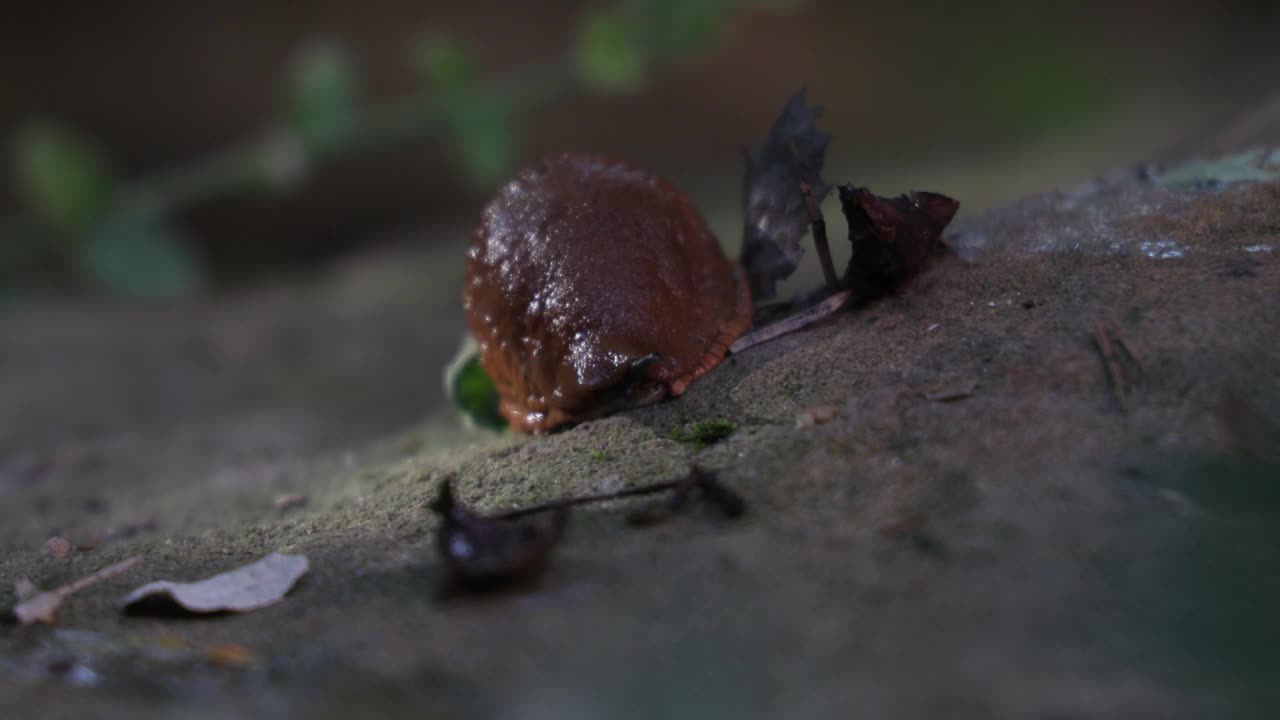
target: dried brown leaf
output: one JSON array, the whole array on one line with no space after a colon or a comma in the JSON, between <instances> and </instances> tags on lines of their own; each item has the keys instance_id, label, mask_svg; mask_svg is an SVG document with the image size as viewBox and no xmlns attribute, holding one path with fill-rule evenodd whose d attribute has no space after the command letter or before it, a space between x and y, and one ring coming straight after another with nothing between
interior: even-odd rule
<instances>
[{"instance_id":1,"label":"dried brown leaf","mask_svg":"<svg viewBox=\"0 0 1280 720\"><path fill-rule=\"evenodd\" d=\"M533 579L545 569L554 550L561 540L568 521L568 507L549 508L550 522L536 523L523 518L493 517L481 516L459 503L454 496L451 482L447 480L441 486L440 494L430 507L441 517L442 522L437 532L437 547L445 562L447 570L442 595L463 591L491 589Z\"/></svg>"},{"instance_id":2,"label":"dried brown leaf","mask_svg":"<svg viewBox=\"0 0 1280 720\"><path fill-rule=\"evenodd\" d=\"M944 195L930 192L912 192L892 199L880 197L861 187L840 186L838 191L843 211L848 222L852 254L842 281L845 287L862 297L873 297L891 292L924 268L941 248L941 233L953 218L960 205L957 201Z\"/></svg>"}]
</instances>

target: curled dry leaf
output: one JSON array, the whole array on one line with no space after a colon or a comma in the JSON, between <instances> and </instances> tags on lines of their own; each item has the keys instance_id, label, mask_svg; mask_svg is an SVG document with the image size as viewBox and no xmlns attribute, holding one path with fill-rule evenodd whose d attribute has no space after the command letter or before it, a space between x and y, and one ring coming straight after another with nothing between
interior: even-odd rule
<instances>
[{"instance_id":1,"label":"curled dry leaf","mask_svg":"<svg viewBox=\"0 0 1280 720\"><path fill-rule=\"evenodd\" d=\"M490 589L533 579L545 569L555 548L562 538L568 521L568 507L549 508L550 522L542 523L511 517L484 517L470 510L456 500L451 481L446 480L431 507L443 520L437 532L437 547L445 562L447 572L441 594L446 596L462 591Z\"/></svg>"},{"instance_id":2,"label":"curled dry leaf","mask_svg":"<svg viewBox=\"0 0 1280 720\"><path fill-rule=\"evenodd\" d=\"M246 612L263 608L279 602L309 569L307 557L273 553L257 562L201 581L186 583L159 581L149 583L128 594L121 602L121 609L126 612L167 611L178 609L197 614L228 612Z\"/></svg>"},{"instance_id":3,"label":"curled dry leaf","mask_svg":"<svg viewBox=\"0 0 1280 720\"><path fill-rule=\"evenodd\" d=\"M96 584L124 573L141 562L141 557L132 557L51 591L41 592L28 580L24 578L18 581L16 589L20 603L8 612L0 615L0 620L24 625L39 622L52 625L63 601L69 596Z\"/></svg>"},{"instance_id":4,"label":"curled dry leaf","mask_svg":"<svg viewBox=\"0 0 1280 720\"><path fill-rule=\"evenodd\" d=\"M839 197L848 223L852 254L842 281L843 285L861 297L873 297L891 292L924 268L941 249L941 233L953 218L960 204L955 200L942 194L928 192L912 192L892 199L880 197L861 187L839 186Z\"/></svg>"},{"instance_id":5,"label":"curled dry leaf","mask_svg":"<svg viewBox=\"0 0 1280 720\"><path fill-rule=\"evenodd\" d=\"M744 231L741 259L750 279L753 299L758 302L772 298L776 293L776 283L794 272L803 254L800 243L808 231L811 220L801 186L807 186L814 203L820 203L832 189L821 177L825 151L832 137L818 130L815 123L822 111L820 107L808 105L803 88L789 100L762 143L746 153L746 170L743 199Z\"/></svg>"}]
</instances>

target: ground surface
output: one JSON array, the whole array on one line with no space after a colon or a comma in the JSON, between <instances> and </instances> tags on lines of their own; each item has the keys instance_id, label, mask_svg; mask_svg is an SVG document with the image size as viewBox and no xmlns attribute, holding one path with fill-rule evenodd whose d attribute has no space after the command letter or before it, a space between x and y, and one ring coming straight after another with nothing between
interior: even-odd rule
<instances>
[{"instance_id":1,"label":"ground surface","mask_svg":"<svg viewBox=\"0 0 1280 720\"><path fill-rule=\"evenodd\" d=\"M460 331L460 245L365 259L304 283L178 308L33 304L0 310L0 606L21 575L49 588L135 553L143 566L67 602L55 627L0 627L0 715L125 717L144 707L178 716L493 716L531 718L658 717L1267 717L1280 703L1273 672L1280 666L1280 478L1265 430L1242 406L1276 421L1280 395L1280 182L1170 188L1127 170L1075 189L1041 194L957 222L948 239L956 251L902 293L733 357L679 399L534 439L462 429L441 402L440 374ZM439 604L432 597L442 574L424 505L449 476L467 501L487 510L677 477L695 460L747 496L750 512L734 523L695 513L651 529L627 527L622 504L578 512L549 572L532 590ZM131 588L153 578L196 579L278 551L308 554L313 570L283 603L256 613L203 620L122 618L113 604ZM739 430L705 450L671 439L671 431L707 419L730 419ZM97 545L58 560L41 552L53 534ZM1222 142L1274 141L1277 113ZM818 405L838 408L830 422L798 428L797 416ZM306 505L281 512L272 503L281 493L305 493ZM253 655L240 663L210 649L239 644Z\"/></svg>"}]
</instances>

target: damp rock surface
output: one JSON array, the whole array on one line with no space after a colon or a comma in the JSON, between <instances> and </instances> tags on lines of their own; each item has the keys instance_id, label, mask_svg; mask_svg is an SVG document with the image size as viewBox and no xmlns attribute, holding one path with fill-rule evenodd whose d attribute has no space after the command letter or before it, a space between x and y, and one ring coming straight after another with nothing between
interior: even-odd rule
<instances>
[{"instance_id":1,"label":"damp rock surface","mask_svg":"<svg viewBox=\"0 0 1280 720\"><path fill-rule=\"evenodd\" d=\"M1168 187L1129 171L958 219L947 239L956 250L900 292L730 358L681 397L535 439L461 428L439 395L440 375L460 332L461 243L364 259L304 283L170 308L37 304L0 308L0 606L23 575L51 588L133 554L145 558L136 574L76 597L59 612L57 628L0 628L0 705L7 715L133 717L140 709L236 715L384 715L546 717L836 717L857 706L868 717L1265 717L1280 701L1275 685L1280 487L1275 466L1224 440L1223 393L1233 392L1276 428L1280 407L1280 182ZM443 571L426 506L447 476L467 505L487 511L681 477L695 460L745 497L750 512L732 523L692 514L650 529L628 528L626 501L575 512L552 565L533 588L441 604L432 595ZM132 583L167 577L204 577L275 552L307 555L312 572L284 601L255 613L200 621L120 617L113 605ZM706 445L679 441L679 430L710 421L733 423L734 431ZM53 534L78 547L63 559L41 552ZM281 514L272 499L305 492L307 504Z\"/></svg>"}]
</instances>

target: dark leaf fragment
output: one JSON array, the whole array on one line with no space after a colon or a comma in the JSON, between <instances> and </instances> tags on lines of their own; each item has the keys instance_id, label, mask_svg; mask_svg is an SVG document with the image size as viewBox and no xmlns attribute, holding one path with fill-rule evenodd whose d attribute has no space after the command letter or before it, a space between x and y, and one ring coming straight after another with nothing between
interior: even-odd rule
<instances>
[{"instance_id":1,"label":"dark leaf fragment","mask_svg":"<svg viewBox=\"0 0 1280 720\"><path fill-rule=\"evenodd\" d=\"M832 189L821 177L825 151L832 136L817 130L816 123L822 108L808 105L804 89L791 97L762 144L746 152L746 170L743 200L744 230L741 260L750 278L752 295L757 302L771 298L776 294L776 283L793 273L803 254L800 242L808 231L811 220L801 188L802 184L808 187L815 203L820 203Z\"/></svg>"},{"instance_id":2,"label":"dark leaf fragment","mask_svg":"<svg viewBox=\"0 0 1280 720\"><path fill-rule=\"evenodd\" d=\"M560 507L550 510L550 522L540 523L522 519L481 516L460 504L454 496L451 482L446 480L431 507L442 519L437 535L437 547L445 562L447 573L442 594L447 596L462 591L493 589L533 579L545 569L553 551L562 538L568 521L568 508Z\"/></svg>"},{"instance_id":3,"label":"dark leaf fragment","mask_svg":"<svg viewBox=\"0 0 1280 720\"><path fill-rule=\"evenodd\" d=\"M941 250L941 233L953 218L959 206L958 201L941 194L929 192L912 192L892 199L880 197L861 187L839 186L839 197L848 223L852 255L841 283L860 297L873 297L891 292L924 268Z\"/></svg>"}]
</instances>

